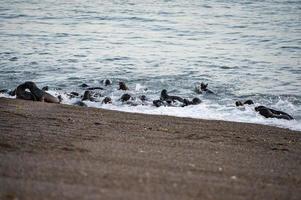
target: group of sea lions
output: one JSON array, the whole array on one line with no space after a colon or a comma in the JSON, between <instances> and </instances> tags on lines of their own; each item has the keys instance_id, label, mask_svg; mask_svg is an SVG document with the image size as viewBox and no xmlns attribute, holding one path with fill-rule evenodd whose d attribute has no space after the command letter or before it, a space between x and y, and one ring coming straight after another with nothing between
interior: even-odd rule
<instances>
[{"instance_id":1,"label":"group of sea lions","mask_svg":"<svg viewBox=\"0 0 301 200\"><path fill-rule=\"evenodd\" d=\"M13 96L16 96L17 99L22 99L26 100L39 101L51 103L60 103L60 99L59 97L55 97L45 91L48 90L48 87L44 87L43 89L39 89L35 83L30 81L28 81L24 83L19 85L15 90L11 91L10 91L7 93Z\"/></svg>"},{"instance_id":2,"label":"group of sea lions","mask_svg":"<svg viewBox=\"0 0 301 200\"><path fill-rule=\"evenodd\" d=\"M280 119L293 120L294 118L290 115L284 112L276 110L263 106L257 106L256 108L255 106L255 111L259 113L261 115L267 118L275 118ZM235 102L236 106L242 106L247 104L248 105L254 104L255 103L251 100L248 100L243 103L240 101Z\"/></svg>"},{"instance_id":3,"label":"group of sea lions","mask_svg":"<svg viewBox=\"0 0 301 200\"><path fill-rule=\"evenodd\" d=\"M46 92L48 90L48 86L39 89L35 83L30 81L21 84L13 91L4 90L0 90L0 94L6 92L12 96L16 96L16 98L26 100L39 101L51 103L59 103L63 100L61 95L56 97ZM199 105L202 101L197 97L195 97L191 100L177 96L169 95L166 89L163 89L161 92L160 98L156 100L153 100L152 105L157 107L164 106L175 106L179 105L182 107L192 105ZM83 106L87 105L82 101L87 101L100 102L96 97L102 95L99 93L93 93L92 90L104 90L104 87L90 87L86 84L81 84L80 87L85 89L85 93L81 96L78 92L71 92L66 94L70 98L81 98L81 100L75 102L74 105ZM267 118L273 118L290 120L294 119L292 116L284 112L275 110L264 106L256 106L254 110L261 115ZM195 87L195 92L198 94L208 93L209 94L214 94L214 92L208 89L207 90L208 84L202 83ZM131 101L136 98L127 93L125 93L120 97L119 101L132 105L139 105ZM236 106L250 105L254 103L251 99L244 102L238 101L235 102ZM119 82L118 90L128 91L129 89L124 82ZM108 104L112 103L112 99L109 97L104 97L101 103L104 104ZM112 84L112 80L106 79L102 81L103 86L108 86ZM144 95L142 95L137 98L143 103L149 99Z\"/></svg>"}]
</instances>

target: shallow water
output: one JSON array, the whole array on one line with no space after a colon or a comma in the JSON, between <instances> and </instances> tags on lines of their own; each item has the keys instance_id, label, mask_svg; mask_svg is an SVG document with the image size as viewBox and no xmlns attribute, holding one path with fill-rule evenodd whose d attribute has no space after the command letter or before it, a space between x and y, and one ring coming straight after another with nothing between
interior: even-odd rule
<instances>
[{"instance_id":1,"label":"shallow water","mask_svg":"<svg viewBox=\"0 0 301 200\"><path fill-rule=\"evenodd\" d=\"M19 84L28 80L35 81L40 87L49 85L53 93L63 93L67 91L84 92L78 86L84 82L92 86L101 86L100 80L110 78L114 84L101 93L114 99L113 105L102 105L98 103L87 103L91 106L134 112L174 115L178 116L268 124L297 130L301 130L301 14L301 1L225 1L221 0L205 1L139 1L28 1L11 1L3 0L0 6L0 88L14 88ZM117 100L123 93L116 90L119 80L125 81L129 86L133 96L144 94L150 99L157 99L162 89L167 89L170 93L188 98L199 97L204 101L201 105L182 108L166 107L158 108L148 105L134 107L121 104ZM287 112L295 117L294 121L263 118L253 111L254 106L248 106L244 109L234 107L234 101L253 99L257 105L263 105ZM217 95L197 95L193 90L197 82L206 82ZM66 99L65 103L73 102Z\"/></svg>"}]
</instances>

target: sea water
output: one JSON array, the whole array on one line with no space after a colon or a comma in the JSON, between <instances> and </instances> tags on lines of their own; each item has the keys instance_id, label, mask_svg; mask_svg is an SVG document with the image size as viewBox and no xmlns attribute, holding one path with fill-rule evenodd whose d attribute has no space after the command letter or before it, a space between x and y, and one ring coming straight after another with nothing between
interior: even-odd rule
<instances>
[{"instance_id":1,"label":"sea water","mask_svg":"<svg viewBox=\"0 0 301 200\"><path fill-rule=\"evenodd\" d=\"M39 87L48 85L52 94L61 94L64 98L63 103L70 104L79 99L68 99L64 93L74 91L81 93L85 91L78 85L85 83L91 86L103 86L100 80L111 79L114 83L101 91L102 97L109 96L114 100L112 106L94 102L85 102L89 106L131 112L233 121L266 124L301 131L301 0L291 0L238 1L230 0L159 0L104 0L100 1L84 0L61 1L47 0L42 1L36 0L2 0L0 6L0 89L12 89L25 81L35 81ZM199 97L203 102L197 106L177 107L154 107L151 102L159 97L162 89L167 89L170 94L188 98ZM134 106L117 101L124 92L117 90L119 81L126 82L132 96L146 95L150 101ZM266 119L254 111L256 105L262 105L286 112L293 116L295 120ZM196 94L193 87L200 82L205 82L216 95ZM256 104L237 108L234 101L252 99Z\"/></svg>"}]
</instances>

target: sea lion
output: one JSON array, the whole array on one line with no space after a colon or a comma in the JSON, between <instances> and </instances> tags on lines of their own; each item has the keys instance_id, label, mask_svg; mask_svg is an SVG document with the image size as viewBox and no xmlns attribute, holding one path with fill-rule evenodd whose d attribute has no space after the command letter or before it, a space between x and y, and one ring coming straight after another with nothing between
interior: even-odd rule
<instances>
[{"instance_id":1,"label":"sea lion","mask_svg":"<svg viewBox=\"0 0 301 200\"><path fill-rule=\"evenodd\" d=\"M50 103L60 103L60 100L56 97L55 97L48 93L38 88L34 82L26 82L28 86L31 93L36 97L37 101L42 101L42 102L44 101Z\"/></svg>"},{"instance_id":2,"label":"sea lion","mask_svg":"<svg viewBox=\"0 0 301 200\"><path fill-rule=\"evenodd\" d=\"M112 103L112 99L109 97L105 97L102 102L102 104L111 104Z\"/></svg>"},{"instance_id":3,"label":"sea lion","mask_svg":"<svg viewBox=\"0 0 301 200\"><path fill-rule=\"evenodd\" d=\"M18 86L15 91L16 95L18 99L30 100L37 101L43 101L51 103L58 103L60 102L59 99L42 90L38 88L34 82L28 81ZM27 89L31 92L26 91Z\"/></svg>"},{"instance_id":4,"label":"sea lion","mask_svg":"<svg viewBox=\"0 0 301 200\"><path fill-rule=\"evenodd\" d=\"M161 100L154 100L153 103L153 105L157 107L164 106L165 106L165 103Z\"/></svg>"},{"instance_id":5,"label":"sea lion","mask_svg":"<svg viewBox=\"0 0 301 200\"><path fill-rule=\"evenodd\" d=\"M284 112L275 110L270 108L268 108L264 106L257 106L259 107L255 107L255 111L262 115L263 116L267 118L276 118L280 119L293 120L294 118L288 114Z\"/></svg>"},{"instance_id":6,"label":"sea lion","mask_svg":"<svg viewBox=\"0 0 301 200\"><path fill-rule=\"evenodd\" d=\"M180 97L176 96L171 96L167 94L167 90L165 89L164 88L161 92L160 100L165 101L169 103L176 101L182 102L183 104L184 100L184 99Z\"/></svg>"},{"instance_id":7,"label":"sea lion","mask_svg":"<svg viewBox=\"0 0 301 200\"><path fill-rule=\"evenodd\" d=\"M203 94L201 93L205 92L209 94L214 94L214 92L209 89L207 89L208 86L209 85L202 82L201 84L196 86L195 88L195 92L199 94Z\"/></svg>"},{"instance_id":8,"label":"sea lion","mask_svg":"<svg viewBox=\"0 0 301 200\"><path fill-rule=\"evenodd\" d=\"M120 99L123 103L124 102L127 101L131 99L131 95L130 95L126 93L127 94L123 94Z\"/></svg>"},{"instance_id":9,"label":"sea lion","mask_svg":"<svg viewBox=\"0 0 301 200\"><path fill-rule=\"evenodd\" d=\"M184 101L182 107L184 107L190 105L197 105L201 103L202 102L199 98L195 97L195 99L194 97L192 101L191 101L187 99L184 99Z\"/></svg>"},{"instance_id":10,"label":"sea lion","mask_svg":"<svg viewBox=\"0 0 301 200\"><path fill-rule=\"evenodd\" d=\"M251 100L247 100L243 103L240 101L236 101L235 103L237 107L240 106L242 106L246 104L249 105L254 104L255 103Z\"/></svg>"},{"instance_id":11,"label":"sea lion","mask_svg":"<svg viewBox=\"0 0 301 200\"><path fill-rule=\"evenodd\" d=\"M17 100L18 99L28 100L37 101L37 98L30 92L29 92L25 90L29 90L30 86L31 85L29 84L33 82L24 82L26 83L20 84L15 90Z\"/></svg>"},{"instance_id":12,"label":"sea lion","mask_svg":"<svg viewBox=\"0 0 301 200\"><path fill-rule=\"evenodd\" d=\"M139 99L143 102L147 100L147 97L145 95L141 95L140 97L139 95Z\"/></svg>"},{"instance_id":13,"label":"sea lion","mask_svg":"<svg viewBox=\"0 0 301 200\"><path fill-rule=\"evenodd\" d=\"M106 86L113 84L112 83L112 81L108 79L105 79L101 81L103 85L104 84Z\"/></svg>"},{"instance_id":14,"label":"sea lion","mask_svg":"<svg viewBox=\"0 0 301 200\"><path fill-rule=\"evenodd\" d=\"M84 93L83 98L82 96L82 101L89 100L90 101L97 102L96 97L95 99L92 95L92 92L88 90L87 89Z\"/></svg>"},{"instance_id":15,"label":"sea lion","mask_svg":"<svg viewBox=\"0 0 301 200\"><path fill-rule=\"evenodd\" d=\"M70 92L71 95L75 96L79 96L79 93L75 92Z\"/></svg>"},{"instance_id":16,"label":"sea lion","mask_svg":"<svg viewBox=\"0 0 301 200\"><path fill-rule=\"evenodd\" d=\"M119 89L117 90L129 90L129 89L124 82L119 82Z\"/></svg>"}]
</instances>

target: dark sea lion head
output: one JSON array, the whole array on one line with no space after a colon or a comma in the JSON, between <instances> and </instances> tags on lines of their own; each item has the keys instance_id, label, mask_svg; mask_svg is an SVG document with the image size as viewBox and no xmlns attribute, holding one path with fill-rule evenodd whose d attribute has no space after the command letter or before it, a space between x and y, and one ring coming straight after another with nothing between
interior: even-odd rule
<instances>
[{"instance_id":1,"label":"dark sea lion head","mask_svg":"<svg viewBox=\"0 0 301 200\"><path fill-rule=\"evenodd\" d=\"M195 97L195 99L194 97L192 101L193 105L201 104L200 103L202 102L199 98Z\"/></svg>"},{"instance_id":2,"label":"dark sea lion head","mask_svg":"<svg viewBox=\"0 0 301 200\"><path fill-rule=\"evenodd\" d=\"M255 103L251 100L248 100L243 103L245 104L247 104L250 105Z\"/></svg>"},{"instance_id":3,"label":"dark sea lion head","mask_svg":"<svg viewBox=\"0 0 301 200\"><path fill-rule=\"evenodd\" d=\"M30 90L38 88L37 87L37 86L34 82L30 81L26 81L24 84L24 86Z\"/></svg>"},{"instance_id":4,"label":"dark sea lion head","mask_svg":"<svg viewBox=\"0 0 301 200\"><path fill-rule=\"evenodd\" d=\"M183 103L182 107L190 105L192 103L187 99L183 99Z\"/></svg>"},{"instance_id":5,"label":"dark sea lion head","mask_svg":"<svg viewBox=\"0 0 301 200\"><path fill-rule=\"evenodd\" d=\"M243 103L240 101L236 101L235 103L237 107L239 106L243 106Z\"/></svg>"},{"instance_id":6,"label":"dark sea lion head","mask_svg":"<svg viewBox=\"0 0 301 200\"><path fill-rule=\"evenodd\" d=\"M257 111L257 112L263 109L268 109L264 106L257 106L256 108L255 106L255 111Z\"/></svg>"},{"instance_id":7,"label":"dark sea lion head","mask_svg":"<svg viewBox=\"0 0 301 200\"><path fill-rule=\"evenodd\" d=\"M139 99L142 101L146 101L147 99L148 98L144 95L140 95L142 96L139 96Z\"/></svg>"},{"instance_id":8,"label":"dark sea lion head","mask_svg":"<svg viewBox=\"0 0 301 200\"><path fill-rule=\"evenodd\" d=\"M128 88L124 82L119 82L119 90L128 90Z\"/></svg>"},{"instance_id":9,"label":"dark sea lion head","mask_svg":"<svg viewBox=\"0 0 301 200\"><path fill-rule=\"evenodd\" d=\"M108 104L112 103L112 99L109 97L105 97L102 102L104 104Z\"/></svg>"},{"instance_id":10,"label":"dark sea lion head","mask_svg":"<svg viewBox=\"0 0 301 200\"><path fill-rule=\"evenodd\" d=\"M201 85L201 90L205 91L207 88L208 84L206 84L202 82Z\"/></svg>"},{"instance_id":11,"label":"dark sea lion head","mask_svg":"<svg viewBox=\"0 0 301 200\"><path fill-rule=\"evenodd\" d=\"M169 97L167 93L167 90L165 89L164 88L161 92L161 100L164 100L168 98Z\"/></svg>"},{"instance_id":12,"label":"dark sea lion head","mask_svg":"<svg viewBox=\"0 0 301 200\"><path fill-rule=\"evenodd\" d=\"M112 83L112 81L108 79L104 79L106 80L103 80L103 84L106 86L113 84Z\"/></svg>"},{"instance_id":13,"label":"dark sea lion head","mask_svg":"<svg viewBox=\"0 0 301 200\"><path fill-rule=\"evenodd\" d=\"M164 105L163 102L164 101L158 100L154 100L153 103L154 106L159 107L163 105Z\"/></svg>"},{"instance_id":14,"label":"dark sea lion head","mask_svg":"<svg viewBox=\"0 0 301 200\"><path fill-rule=\"evenodd\" d=\"M127 101L131 99L131 95L127 94L123 94L120 99L121 99L122 103L123 102Z\"/></svg>"},{"instance_id":15,"label":"dark sea lion head","mask_svg":"<svg viewBox=\"0 0 301 200\"><path fill-rule=\"evenodd\" d=\"M90 91L86 90L84 93L82 100L84 101L85 100L91 100L91 98L92 96Z\"/></svg>"}]
</instances>

